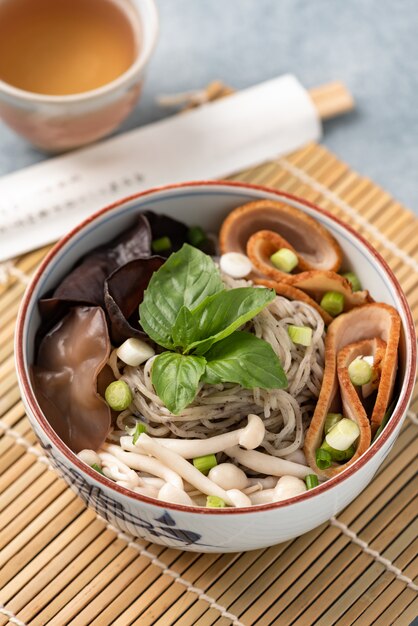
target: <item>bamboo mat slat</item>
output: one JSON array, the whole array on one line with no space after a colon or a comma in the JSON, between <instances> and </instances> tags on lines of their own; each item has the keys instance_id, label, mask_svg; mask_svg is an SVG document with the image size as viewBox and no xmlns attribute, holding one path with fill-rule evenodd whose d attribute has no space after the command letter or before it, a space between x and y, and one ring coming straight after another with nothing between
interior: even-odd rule
<instances>
[{"instance_id":1,"label":"bamboo mat slat","mask_svg":"<svg viewBox=\"0 0 418 626\"><path fill-rule=\"evenodd\" d=\"M80 626L135 625L228 626L311 625L328 626L409 625L418 611L418 575L416 507L416 479L418 391L414 395L413 403L400 435L387 460L362 495L334 519L298 539L261 550L239 554L193 554L150 544L115 531L82 504L50 467L30 427L18 392L13 357L13 338L15 318L27 281L50 247L45 247L0 266L0 565L1 569L0 626L10 623L20 626ZM370 180L361 177L322 146L311 144L285 158L250 169L230 178L281 189L305 198L332 212L356 229L378 249L398 276L412 307L414 318L418 325L418 219Z\"/></svg>"}]
</instances>

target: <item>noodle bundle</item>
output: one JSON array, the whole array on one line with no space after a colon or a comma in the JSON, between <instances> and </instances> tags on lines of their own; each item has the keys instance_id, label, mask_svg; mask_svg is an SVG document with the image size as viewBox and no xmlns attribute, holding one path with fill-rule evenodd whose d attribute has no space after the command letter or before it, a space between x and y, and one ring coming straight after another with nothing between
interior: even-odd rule
<instances>
[{"instance_id":1,"label":"noodle bundle","mask_svg":"<svg viewBox=\"0 0 418 626\"><path fill-rule=\"evenodd\" d=\"M194 438L207 438L241 427L246 422L248 414L252 413L261 416L266 430L261 447L274 456L285 457L303 447L304 435L321 386L324 364L324 323L318 312L303 302L293 301L277 296L274 301L247 324L245 330L270 343L281 362L289 383L288 389L245 389L233 383L214 385L202 384L194 401L178 415L173 416L155 393L151 380L152 357L139 367L124 366L121 377L133 391L133 413L126 412L119 421L119 426L132 426L132 415L146 420L148 434L158 437ZM309 327L313 331L311 344L307 347L294 344L286 331L289 324ZM245 281L226 279L226 285L231 288L250 284ZM111 434L112 441L127 433L122 429Z\"/></svg>"}]
</instances>

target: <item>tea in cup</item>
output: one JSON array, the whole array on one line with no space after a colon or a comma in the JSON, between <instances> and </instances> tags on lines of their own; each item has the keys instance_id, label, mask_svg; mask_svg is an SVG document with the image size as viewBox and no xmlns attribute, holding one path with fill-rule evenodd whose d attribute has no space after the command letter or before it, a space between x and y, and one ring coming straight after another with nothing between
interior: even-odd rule
<instances>
[{"instance_id":1,"label":"tea in cup","mask_svg":"<svg viewBox=\"0 0 418 626\"><path fill-rule=\"evenodd\" d=\"M67 150L96 140L114 130L132 110L139 96L145 67L155 44L158 26L157 13L153 0L31 0L0 0L0 117L16 131L40 148L55 151Z\"/></svg>"}]
</instances>

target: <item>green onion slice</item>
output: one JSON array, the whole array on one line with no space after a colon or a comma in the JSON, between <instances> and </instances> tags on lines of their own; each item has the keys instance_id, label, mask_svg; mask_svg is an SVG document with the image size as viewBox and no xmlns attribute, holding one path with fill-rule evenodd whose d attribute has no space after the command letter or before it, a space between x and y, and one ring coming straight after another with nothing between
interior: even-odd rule
<instances>
[{"instance_id":1,"label":"green onion slice","mask_svg":"<svg viewBox=\"0 0 418 626\"><path fill-rule=\"evenodd\" d=\"M345 451L345 456L344 461L346 461L350 460L353 456L356 450L356 446L352 445Z\"/></svg>"},{"instance_id":2,"label":"green onion slice","mask_svg":"<svg viewBox=\"0 0 418 626\"><path fill-rule=\"evenodd\" d=\"M160 238L153 241L152 242L151 246L153 251L156 252L162 252L171 249L172 245L170 238L167 236L165 236Z\"/></svg>"},{"instance_id":3,"label":"green onion slice","mask_svg":"<svg viewBox=\"0 0 418 626\"><path fill-rule=\"evenodd\" d=\"M226 504L223 499L217 496L207 496L206 502L206 506L210 508L222 508L226 507Z\"/></svg>"},{"instance_id":4,"label":"green onion slice","mask_svg":"<svg viewBox=\"0 0 418 626\"><path fill-rule=\"evenodd\" d=\"M325 440L328 445L338 451L345 451L356 442L360 434L360 429L356 422L347 418L343 418L334 425L326 435Z\"/></svg>"},{"instance_id":5,"label":"green onion slice","mask_svg":"<svg viewBox=\"0 0 418 626\"><path fill-rule=\"evenodd\" d=\"M141 434L146 432L146 425L141 422L137 422L134 434L133 435L133 444L135 445L137 442Z\"/></svg>"},{"instance_id":6,"label":"green onion slice","mask_svg":"<svg viewBox=\"0 0 418 626\"><path fill-rule=\"evenodd\" d=\"M321 445L321 449L328 451L331 455L332 461L339 462L344 462L346 459L346 451L340 451L333 448L324 440L322 444Z\"/></svg>"},{"instance_id":7,"label":"green onion slice","mask_svg":"<svg viewBox=\"0 0 418 626\"><path fill-rule=\"evenodd\" d=\"M367 361L360 357L357 357L349 364L348 369L348 373L351 381L353 385L357 386L361 386L366 384L370 382L372 378L373 368Z\"/></svg>"},{"instance_id":8,"label":"green onion slice","mask_svg":"<svg viewBox=\"0 0 418 626\"><path fill-rule=\"evenodd\" d=\"M288 334L293 343L304 346L310 346L312 341L312 332L313 332L311 328L302 326L303 327L292 325L288 325Z\"/></svg>"},{"instance_id":9,"label":"green onion slice","mask_svg":"<svg viewBox=\"0 0 418 626\"><path fill-rule=\"evenodd\" d=\"M215 454L209 454L203 456L197 457L193 459L193 464L199 471L205 475L207 475L211 469L217 465L217 462Z\"/></svg>"},{"instance_id":10,"label":"green onion slice","mask_svg":"<svg viewBox=\"0 0 418 626\"><path fill-rule=\"evenodd\" d=\"M339 421L344 417L341 413L328 413L325 420L324 427L324 431L326 435L332 427Z\"/></svg>"},{"instance_id":11,"label":"green onion slice","mask_svg":"<svg viewBox=\"0 0 418 626\"><path fill-rule=\"evenodd\" d=\"M127 383L121 380L113 382L109 384L105 391L105 399L107 403L112 410L118 411L122 411L127 409L132 402L133 398L132 393Z\"/></svg>"},{"instance_id":12,"label":"green onion slice","mask_svg":"<svg viewBox=\"0 0 418 626\"><path fill-rule=\"evenodd\" d=\"M207 239L206 235L202 228L198 226L193 226L195 227L190 227L187 233L187 238L191 245L198 247Z\"/></svg>"},{"instance_id":13,"label":"green onion slice","mask_svg":"<svg viewBox=\"0 0 418 626\"><path fill-rule=\"evenodd\" d=\"M332 463L332 458L330 452L324 449L320 448L316 451L316 462L317 466L320 470L324 470L330 467Z\"/></svg>"},{"instance_id":14,"label":"green onion slice","mask_svg":"<svg viewBox=\"0 0 418 626\"><path fill-rule=\"evenodd\" d=\"M342 276L348 280L351 285L353 293L354 292L362 290L362 286L359 279L355 273L351 272L347 272L342 274Z\"/></svg>"},{"instance_id":15,"label":"green onion slice","mask_svg":"<svg viewBox=\"0 0 418 626\"><path fill-rule=\"evenodd\" d=\"M287 248L281 248L270 257L271 261L276 268L284 272L289 273L298 265L298 258L295 253L291 250Z\"/></svg>"},{"instance_id":16,"label":"green onion slice","mask_svg":"<svg viewBox=\"0 0 418 626\"><path fill-rule=\"evenodd\" d=\"M330 291L325 293L321 300L320 305L324 310L334 317L341 313L344 308L344 295L336 291Z\"/></svg>"},{"instance_id":17,"label":"green onion slice","mask_svg":"<svg viewBox=\"0 0 418 626\"><path fill-rule=\"evenodd\" d=\"M319 485L319 481L317 475L315 474L310 474L305 477L305 481L307 489L309 490Z\"/></svg>"},{"instance_id":18,"label":"green onion slice","mask_svg":"<svg viewBox=\"0 0 418 626\"><path fill-rule=\"evenodd\" d=\"M92 466L90 467L99 473L103 475L104 475L104 474L101 467L99 465L95 463L96 464L90 465Z\"/></svg>"}]
</instances>

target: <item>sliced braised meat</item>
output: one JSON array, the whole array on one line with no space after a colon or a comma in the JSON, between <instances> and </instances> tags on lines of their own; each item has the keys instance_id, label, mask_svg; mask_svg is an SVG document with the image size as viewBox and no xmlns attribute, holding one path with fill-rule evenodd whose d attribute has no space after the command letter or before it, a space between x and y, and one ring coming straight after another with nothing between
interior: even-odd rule
<instances>
[{"instance_id":1,"label":"sliced braised meat","mask_svg":"<svg viewBox=\"0 0 418 626\"><path fill-rule=\"evenodd\" d=\"M271 231L277 234L291 246L311 269L325 269L337 271L341 267L342 255L340 246L331 234L317 221L302 211L283 203L270 200L258 200L239 207L230 213L222 224L219 237L221 254L232 251L247 253L247 244L252 235L260 231Z\"/></svg>"},{"instance_id":2,"label":"sliced braised meat","mask_svg":"<svg viewBox=\"0 0 418 626\"><path fill-rule=\"evenodd\" d=\"M306 435L304 449L309 464L315 472L327 478L339 473L363 454L370 445L372 436L381 423L390 403L396 378L397 364L397 355L400 333L400 319L396 310L389 305L382 303L371 303L354 309L337 317L329 326L325 342L325 364L324 375L320 393L311 423ZM329 469L319 470L316 464L316 451L321 445L324 438L324 425L328 412L341 412L341 408L345 416L356 421L360 429L360 435L355 453L350 460L345 463L331 466ZM375 403L369 420L357 393L348 376L347 367L358 350L358 343L366 341L370 351L376 338L386 343L386 349L383 358L381 353L382 345L377 341L373 349L380 360L380 378ZM349 350L343 351L349 346Z\"/></svg>"},{"instance_id":3,"label":"sliced braised meat","mask_svg":"<svg viewBox=\"0 0 418 626\"><path fill-rule=\"evenodd\" d=\"M277 295L283 296L291 300L298 300L308 304L318 311L327 326L332 322L333 318L314 300L308 295L306 293L291 285L264 278L254 278L253 280L254 284L262 285L275 290Z\"/></svg>"}]
</instances>

